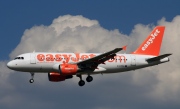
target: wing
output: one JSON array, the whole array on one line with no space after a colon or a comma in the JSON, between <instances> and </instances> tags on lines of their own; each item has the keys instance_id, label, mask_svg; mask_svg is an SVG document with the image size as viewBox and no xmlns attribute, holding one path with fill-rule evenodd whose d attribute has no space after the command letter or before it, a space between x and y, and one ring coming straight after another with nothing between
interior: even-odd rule
<instances>
[{"instance_id":1,"label":"wing","mask_svg":"<svg viewBox=\"0 0 180 109\"><path fill-rule=\"evenodd\" d=\"M115 49L108 52L103 53L92 58L87 59L82 61L80 61L74 64L76 64L80 67L79 68L86 70L89 70L94 71L97 67L99 64L104 64L104 62L110 59L114 59L114 56L116 56L116 53L124 49L126 47L121 47L123 48L115 48Z\"/></svg>"}]
</instances>

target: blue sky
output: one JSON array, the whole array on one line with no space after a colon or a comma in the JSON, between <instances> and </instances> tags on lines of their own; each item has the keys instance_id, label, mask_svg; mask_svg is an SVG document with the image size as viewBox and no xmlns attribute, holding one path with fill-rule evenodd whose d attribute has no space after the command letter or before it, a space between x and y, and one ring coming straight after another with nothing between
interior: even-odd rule
<instances>
[{"instance_id":1,"label":"blue sky","mask_svg":"<svg viewBox=\"0 0 180 109\"><path fill-rule=\"evenodd\" d=\"M179 14L179 9L180 0L174 0L170 1L170 0L165 1L159 0L157 1L153 0L149 1L139 0L135 1L129 0L123 0L103 1L105 0L77 1L58 0L48 1L50 0L37 1L33 0L31 1L17 0L19 1L7 0L5 1L1 1L0 6L0 30L1 28L0 34L2 39L0 45L1 55L0 59L9 59L8 54L16 47L20 40L25 30L30 28L35 25L49 25L53 19L59 16L68 14L73 15L81 15L87 18L92 19L98 20L101 26L105 28L110 30L114 29L118 29L125 34L129 34L133 28L135 24L139 23L146 24L156 24L157 20L158 20L164 17L169 21L174 17ZM8 46L4 46L8 44Z\"/></svg>"},{"instance_id":2,"label":"blue sky","mask_svg":"<svg viewBox=\"0 0 180 109\"><path fill-rule=\"evenodd\" d=\"M179 52L180 16L180 0L153 0L149 1L139 0L110 0L80 0L77 1L73 0L69 1L65 0L33 0L29 1L19 0L7 0L0 2L0 36L1 34L0 53L0 108L5 109L24 109L25 106L28 109L41 109L39 108L47 109L51 108L56 109L60 108L65 109L73 108L78 109L84 108L91 109L139 109L143 108L150 109L158 109L160 108L167 109L171 108L176 109L180 109L180 66ZM13 58L21 53L41 50L54 51L58 50L66 51L71 50L82 51L103 52L119 46L124 46L124 44L128 44L127 52L132 50L137 47L152 29L152 27L158 25L165 25L166 27L165 34L161 50L164 53L173 53L169 63L149 68L123 73L108 75L93 75L94 79L92 83L88 83L83 87L79 87L78 84L79 79L77 78L58 83L53 83L48 81L47 74L35 74L35 83L29 85L30 74L28 73L17 72L7 69L6 62L10 60L9 56ZM55 29L59 29L56 34ZM60 21L63 19L67 19L64 21ZM162 19L163 17L167 20Z\"/></svg>"}]
</instances>

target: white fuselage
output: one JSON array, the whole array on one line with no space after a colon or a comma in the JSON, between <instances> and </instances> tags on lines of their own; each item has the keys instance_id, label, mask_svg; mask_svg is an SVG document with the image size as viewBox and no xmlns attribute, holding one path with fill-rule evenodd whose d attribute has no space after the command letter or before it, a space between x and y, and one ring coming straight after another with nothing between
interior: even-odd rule
<instances>
[{"instance_id":1,"label":"white fuselage","mask_svg":"<svg viewBox=\"0 0 180 109\"><path fill-rule=\"evenodd\" d=\"M13 60L8 63L7 66L12 69L17 71L30 72L44 73L55 72L59 72L55 69L56 65L58 65L66 63L72 63L72 64L83 60L91 58L100 54L96 53L49 53L37 52L35 53L28 53L20 55ZM86 71L84 72L80 72L83 74L87 74L108 73L114 73L126 71L133 70L146 67L155 65L169 61L169 58L164 58L159 61L157 61L150 63L147 62L146 59L154 57L154 56L147 55L127 54L117 54L114 59L110 59L107 61L99 65L98 66L95 70L91 72Z\"/></svg>"}]
</instances>

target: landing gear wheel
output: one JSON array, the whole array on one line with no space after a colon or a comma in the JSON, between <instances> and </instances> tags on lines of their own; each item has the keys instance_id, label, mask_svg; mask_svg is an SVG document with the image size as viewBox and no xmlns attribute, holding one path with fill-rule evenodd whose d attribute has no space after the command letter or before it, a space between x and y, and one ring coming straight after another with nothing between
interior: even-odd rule
<instances>
[{"instance_id":1,"label":"landing gear wheel","mask_svg":"<svg viewBox=\"0 0 180 109\"><path fill-rule=\"evenodd\" d=\"M29 82L32 83L34 82L34 79L30 79Z\"/></svg>"},{"instance_id":2,"label":"landing gear wheel","mask_svg":"<svg viewBox=\"0 0 180 109\"><path fill-rule=\"evenodd\" d=\"M80 85L78 86L84 86L85 85L85 81L81 80L80 80L78 84Z\"/></svg>"},{"instance_id":3,"label":"landing gear wheel","mask_svg":"<svg viewBox=\"0 0 180 109\"><path fill-rule=\"evenodd\" d=\"M34 79L34 72L30 72L31 76L31 79L28 81L31 83L35 82L34 81L33 77Z\"/></svg>"},{"instance_id":4,"label":"landing gear wheel","mask_svg":"<svg viewBox=\"0 0 180 109\"><path fill-rule=\"evenodd\" d=\"M92 76L88 76L86 79L87 82L91 82L93 79L93 77Z\"/></svg>"}]
</instances>

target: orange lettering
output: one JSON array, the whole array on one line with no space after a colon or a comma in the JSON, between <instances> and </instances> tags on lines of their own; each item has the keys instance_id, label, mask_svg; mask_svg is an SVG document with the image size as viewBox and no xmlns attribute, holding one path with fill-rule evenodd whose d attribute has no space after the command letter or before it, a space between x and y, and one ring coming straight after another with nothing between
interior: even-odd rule
<instances>
[{"instance_id":1,"label":"orange lettering","mask_svg":"<svg viewBox=\"0 0 180 109\"><path fill-rule=\"evenodd\" d=\"M115 60L113 59L109 59L108 62L113 62Z\"/></svg>"},{"instance_id":2,"label":"orange lettering","mask_svg":"<svg viewBox=\"0 0 180 109\"><path fill-rule=\"evenodd\" d=\"M78 62L80 57L80 54L79 53L75 53L76 57L72 57L72 59L71 60L75 62Z\"/></svg>"},{"instance_id":3,"label":"orange lettering","mask_svg":"<svg viewBox=\"0 0 180 109\"><path fill-rule=\"evenodd\" d=\"M117 60L117 56L114 57L115 62L117 62L118 58Z\"/></svg>"},{"instance_id":4,"label":"orange lettering","mask_svg":"<svg viewBox=\"0 0 180 109\"><path fill-rule=\"evenodd\" d=\"M45 60L45 56L42 54L38 54L37 56L37 60L40 61L44 61Z\"/></svg>"},{"instance_id":5,"label":"orange lettering","mask_svg":"<svg viewBox=\"0 0 180 109\"><path fill-rule=\"evenodd\" d=\"M63 54L64 57L66 61L64 62L67 63L68 63L70 59L71 55Z\"/></svg>"},{"instance_id":6,"label":"orange lettering","mask_svg":"<svg viewBox=\"0 0 180 109\"><path fill-rule=\"evenodd\" d=\"M89 58L92 58L96 56L97 55L92 54L88 55L91 57Z\"/></svg>"},{"instance_id":7,"label":"orange lettering","mask_svg":"<svg viewBox=\"0 0 180 109\"><path fill-rule=\"evenodd\" d=\"M60 54L56 54L55 57L57 62L60 62L62 59Z\"/></svg>"},{"instance_id":8,"label":"orange lettering","mask_svg":"<svg viewBox=\"0 0 180 109\"><path fill-rule=\"evenodd\" d=\"M126 57L124 56L119 56L120 60L120 64L124 59L124 63L126 63Z\"/></svg>"},{"instance_id":9,"label":"orange lettering","mask_svg":"<svg viewBox=\"0 0 180 109\"><path fill-rule=\"evenodd\" d=\"M111 59L108 60L108 62L113 62L115 59L116 58L112 56L106 56Z\"/></svg>"},{"instance_id":10,"label":"orange lettering","mask_svg":"<svg viewBox=\"0 0 180 109\"><path fill-rule=\"evenodd\" d=\"M46 57L46 61L54 61L54 56L51 54L47 54Z\"/></svg>"},{"instance_id":11,"label":"orange lettering","mask_svg":"<svg viewBox=\"0 0 180 109\"><path fill-rule=\"evenodd\" d=\"M88 59L90 57L87 55L82 55L81 58L83 60Z\"/></svg>"}]
</instances>

